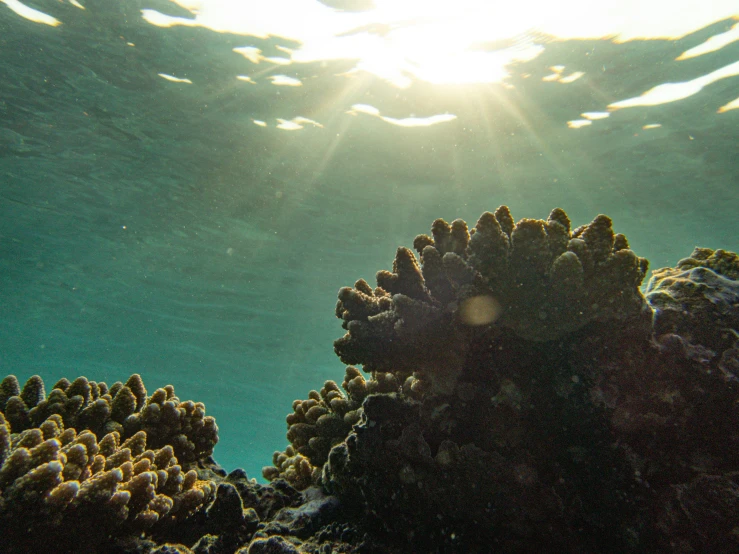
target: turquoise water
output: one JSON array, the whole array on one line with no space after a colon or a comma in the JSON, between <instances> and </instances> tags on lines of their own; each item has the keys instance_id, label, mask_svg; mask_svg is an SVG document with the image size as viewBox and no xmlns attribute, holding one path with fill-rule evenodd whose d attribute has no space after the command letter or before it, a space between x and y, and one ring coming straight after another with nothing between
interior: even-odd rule
<instances>
[{"instance_id":1,"label":"turquoise water","mask_svg":"<svg viewBox=\"0 0 739 554\"><path fill-rule=\"evenodd\" d=\"M50 384L65 375L114 382L140 372L149 391L172 382L180 398L203 401L221 429L215 458L228 469L243 467L254 478L286 442L284 418L293 402L328 379L342 380L344 367L332 352L332 341L344 333L333 314L338 289L391 266L396 247L427 231L435 218L476 220L483 211L509 204L515 217L545 217L553 207L563 207L577 226L604 212L653 268L674 264L698 246L739 250L739 151L737 109L723 109L739 96L739 43L735 39L716 51L678 61L678 56L730 30L735 21L724 18L676 39L616 41L601 38L565 39L532 35L516 39L542 45L538 56L511 64L504 82L430 83L412 74L404 87L370 72L351 73L357 59L327 59L281 65L264 59L301 45L286 37L261 38L200 27L154 25L142 17L142 8L191 19L193 14L170 2L98 0L80 7L48 1L26 4L62 22L56 26L32 20L9 1L0 10L0 371L24 379L38 373ZM655 105L606 109L663 84L691 82L700 89L682 99ZM433 126L403 127L401 119L446 116ZM259 48L263 57L258 65L232 49ZM590 112L611 114L579 128L574 123ZM278 129L279 122L300 116L316 123L295 121L302 129ZM303 86L275 85L276 74L300 80ZM440 34L435 45L456 39Z\"/></svg>"}]
</instances>

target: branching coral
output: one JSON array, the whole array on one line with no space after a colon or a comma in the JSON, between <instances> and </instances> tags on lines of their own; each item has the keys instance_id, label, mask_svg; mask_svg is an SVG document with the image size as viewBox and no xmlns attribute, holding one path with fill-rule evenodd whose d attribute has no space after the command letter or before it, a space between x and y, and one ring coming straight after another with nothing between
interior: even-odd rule
<instances>
[{"instance_id":1,"label":"branching coral","mask_svg":"<svg viewBox=\"0 0 739 554\"><path fill-rule=\"evenodd\" d=\"M638 288L647 270L647 261L629 250L626 237L613 233L611 219L601 214L589 224L571 231L569 217L560 209L554 209L547 220L523 219L515 223L507 207L501 206L496 212L483 214L470 232L463 220L456 220L450 225L440 218L432 225L432 236L419 235L413 245L420 256L420 266L411 250L398 248L392 272L380 271L377 275L377 287L373 289L363 280L340 290L336 311L348 333L334 343L336 353L345 363L362 364L365 371L393 371L402 377L417 371L430 380L436 392L451 392L461 370L475 329L490 326L509 330L525 340L548 341L563 337L593 322L608 322L613 325L639 324L648 334L651 313Z\"/></svg>"},{"instance_id":2,"label":"branching coral","mask_svg":"<svg viewBox=\"0 0 739 554\"><path fill-rule=\"evenodd\" d=\"M117 382L108 389L106 383L90 381L84 377L80 377L71 382L64 378L57 382L47 396L42 379L38 376L31 377L21 389L17 378L11 374L0 383L0 408L14 433L39 425L50 416L55 414L60 416L66 428L73 428L78 431L89 430L99 439L111 432L117 432L125 440L140 431L146 431L149 448L159 448L170 445L181 464L188 466L211 455L218 440L218 431L214 418L205 415L205 405L189 401L181 402L175 395L174 388L170 385L157 390L148 398L142 379L138 374L133 374L125 383Z\"/></svg>"},{"instance_id":3,"label":"branching coral","mask_svg":"<svg viewBox=\"0 0 739 554\"><path fill-rule=\"evenodd\" d=\"M529 551L735 551L739 464L736 457L739 423L739 255L700 248L676 267L655 271L646 299L637 291L647 264L627 250L625 238L612 234L610 220L601 215L588 226L571 231L563 212L555 210L546 222L514 222L505 208L484 216L469 236L463 222L435 222L431 237L417 237L415 247L422 254L420 267L409 252L400 249L392 273L380 271L374 291L363 282L340 292L337 310L348 333L334 345L338 355L375 370L419 371L433 382L432 394L413 399L404 394L372 395L364 401L361 419L346 439L331 450L322 475L322 485L377 525L375 529L419 548L459 551ZM452 355L436 356L440 343L464 355L453 387L438 387L437 365L455 361ZM471 318L464 307L487 297L494 299L475 307Z\"/></svg>"},{"instance_id":4,"label":"branching coral","mask_svg":"<svg viewBox=\"0 0 739 554\"><path fill-rule=\"evenodd\" d=\"M216 487L212 482L200 480L195 470L183 472L170 445L156 450L147 449L147 433L139 431L121 443L119 433L113 430L100 440L90 431L77 432L74 428L66 428L60 414L52 414L38 426L11 435L10 424L0 412L0 521L4 530L3 535L4 552L27 552L46 551L52 543L56 552L94 551L112 536L151 529L161 521L185 518L202 508L212 497ZM78 544L84 536L84 546Z\"/></svg>"},{"instance_id":5,"label":"branching coral","mask_svg":"<svg viewBox=\"0 0 739 554\"><path fill-rule=\"evenodd\" d=\"M346 393L342 393L338 385L333 381L326 381L321 391L310 390L309 399L293 401L293 413L286 417L288 426L287 439L291 443L284 452L274 452L273 465L263 468L263 476L270 481L279 478L284 478L294 487L301 490L320 481L322 467L327 461L330 449L343 441L360 418L362 401L370 394L380 392L396 392L400 386L392 374L378 374L370 380L366 380L356 368L348 366L342 386Z\"/></svg>"}]
</instances>

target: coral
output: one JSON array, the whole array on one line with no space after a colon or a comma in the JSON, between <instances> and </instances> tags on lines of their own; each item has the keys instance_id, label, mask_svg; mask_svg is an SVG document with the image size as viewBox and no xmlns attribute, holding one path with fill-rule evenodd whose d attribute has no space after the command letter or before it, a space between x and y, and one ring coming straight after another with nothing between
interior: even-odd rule
<instances>
[{"instance_id":1,"label":"coral","mask_svg":"<svg viewBox=\"0 0 739 554\"><path fill-rule=\"evenodd\" d=\"M273 466L263 467L263 476L270 481L279 478L285 479L299 491L319 482L322 467L327 460L331 448L345 439L351 430L352 426L360 420L362 403L369 394L380 392L391 392L399 390L399 385L393 374L379 373L367 381L355 367L349 366L346 370L342 387L347 393L342 393L335 381L326 381L320 392L311 390L306 400L294 400L293 405L293 413L288 415L286 419L288 425L287 438L290 443L284 452L275 452L273 456Z\"/></svg>"},{"instance_id":2,"label":"coral","mask_svg":"<svg viewBox=\"0 0 739 554\"><path fill-rule=\"evenodd\" d=\"M601 214L589 224L570 230L569 217L560 209L553 210L546 221L523 219L510 229L511 216L507 208L501 207L494 214L486 213L480 218L470 239L468 257L470 266L480 272L494 297L502 308L496 324L510 328L518 335L529 340L552 340L576 331L592 321L607 322L612 325L641 318L645 311L645 302L638 288L647 271L647 259L637 257L629 248L626 238L613 232L611 219Z\"/></svg>"},{"instance_id":3,"label":"coral","mask_svg":"<svg viewBox=\"0 0 739 554\"><path fill-rule=\"evenodd\" d=\"M657 270L646 298L654 308L654 336L643 327L651 311L643 301L625 319L615 317L567 332L552 342L542 342L524 333L479 331L457 345L465 351L465 365L453 388L411 398L404 385L398 394L369 395L362 406L362 418L344 442L332 448L322 474L321 485L341 499L344 509L357 512L373 533L402 551L404 544L419 549L454 551L487 551L493 543L499 551L709 551L734 552L739 546L736 536L739 463L736 454L739 443L739 345L736 338L738 255L728 252L699 249L675 268ZM464 241L460 223L448 230L437 221L433 236L416 239L423 252L433 243L452 253L472 250ZM412 336L395 332L376 336L364 352L404 347L415 353ZM418 292L407 274L387 281ZM460 297L455 280L447 289L445 300L453 303ZM479 272L488 281L498 271L491 265ZM480 283L476 275L465 283L477 291ZM424 268L424 285L431 291L433 281ZM500 226L512 229L512 220L501 217ZM398 317L392 327L404 326ZM501 325L502 314L492 327ZM371 291L376 299L384 293Z\"/></svg>"},{"instance_id":4,"label":"coral","mask_svg":"<svg viewBox=\"0 0 739 554\"><path fill-rule=\"evenodd\" d=\"M239 550L239 554L300 554L300 551L286 539L280 536L271 536L273 537L255 539L249 546Z\"/></svg>"},{"instance_id":5,"label":"coral","mask_svg":"<svg viewBox=\"0 0 739 554\"><path fill-rule=\"evenodd\" d=\"M150 554L192 554L192 550L182 545L176 544L164 544L153 548L150 552Z\"/></svg>"},{"instance_id":6,"label":"coral","mask_svg":"<svg viewBox=\"0 0 739 554\"><path fill-rule=\"evenodd\" d=\"M211 455L218 440L217 427L213 417L205 415L205 405L189 401L182 402L177 398L171 385L158 389L148 398L141 376L135 373L125 383L117 382L109 388L104 382L90 381L84 377L80 377L71 382L64 378L57 382L47 396L40 376L32 376L21 389L16 376L8 375L0 384L0 408L14 433L39 425L54 413L60 416L66 428L73 428L78 431L89 430L99 439L112 432L117 432L124 440L141 431L146 431L149 448L160 448L168 445L172 446L175 455L184 467L189 467Z\"/></svg>"},{"instance_id":7,"label":"coral","mask_svg":"<svg viewBox=\"0 0 739 554\"><path fill-rule=\"evenodd\" d=\"M665 335L655 351L646 350L638 360L622 360L614 364L610 355L599 359L605 366L592 389L593 398L608 410L612 427L640 459L641 472L655 487L657 482L683 483L695 477L697 471L714 474L738 470L736 452L739 446L739 381L716 369L716 360L708 358L695 358L693 350L675 335ZM676 459L690 461L684 464L676 463Z\"/></svg>"},{"instance_id":8,"label":"coral","mask_svg":"<svg viewBox=\"0 0 739 554\"><path fill-rule=\"evenodd\" d=\"M227 474L208 456L218 436L200 404L179 401L169 385L148 396L139 376L111 386L82 379L58 382L47 395L42 379L33 376L23 388L12 375L0 383L0 519L4 552L41 552L52 542L58 552L84 551L223 553L285 552L355 554L362 552L739 552L736 525L739 509L739 343L737 335L739 256L730 252L699 249L675 267L655 271L645 298L638 290L648 264L633 254L605 215L574 231L562 210L554 210L546 221L513 219L503 207L483 215L471 231L463 221L435 221L430 236L421 235L413 242L421 261L408 249L398 249L392 271L379 271L374 290L364 280L340 291L336 312L348 333L334 345L343 361L362 364L370 379L350 365L340 386L333 380L294 403L286 421L289 446L262 473L271 483L262 486L239 469ZM181 470L177 452L198 471Z\"/></svg>"},{"instance_id":9,"label":"coral","mask_svg":"<svg viewBox=\"0 0 739 554\"><path fill-rule=\"evenodd\" d=\"M3 464L10 453L11 449L11 437L10 426L1 411L0 413L0 466Z\"/></svg>"},{"instance_id":10,"label":"coral","mask_svg":"<svg viewBox=\"0 0 739 554\"><path fill-rule=\"evenodd\" d=\"M224 552L231 553L237 550L243 544L248 543L259 526L259 519L254 508L244 509L243 502L236 487L226 479L219 482L214 502L207 508L199 522L189 526L189 540L186 541L195 553L219 553ZM178 540L184 540L181 535Z\"/></svg>"},{"instance_id":11,"label":"coral","mask_svg":"<svg viewBox=\"0 0 739 554\"><path fill-rule=\"evenodd\" d=\"M299 493L281 478L265 485L248 478L243 470L235 470L226 476L217 475L218 487L215 499L200 519L191 522L187 527L191 532L188 536L166 537L170 543L180 542L187 545L195 554L245 552L271 544L291 544L301 553L317 554L326 552L347 553L356 551L342 547L340 537L321 531L326 526L333 526L339 514L339 502L335 497L325 495L316 486ZM321 535L319 540L313 535ZM140 548L137 552L146 551Z\"/></svg>"},{"instance_id":12,"label":"coral","mask_svg":"<svg viewBox=\"0 0 739 554\"><path fill-rule=\"evenodd\" d=\"M647 300L654 309L654 329L657 336L671 334L679 336L692 348L698 347L697 355L713 358L718 362L725 356L723 363L726 373L739 378L732 365L735 355L732 351L739 342L739 255L727 251L696 248L690 257L680 260L675 268L664 268L654 271L646 290Z\"/></svg>"},{"instance_id":13,"label":"coral","mask_svg":"<svg viewBox=\"0 0 739 554\"><path fill-rule=\"evenodd\" d=\"M265 466L262 471L263 477L269 481L279 478L285 479L289 483L298 490L302 490L313 484L317 483L320 476L320 467L313 466L307 457L295 452L293 446L289 445L284 452L275 452L273 456L273 466Z\"/></svg>"},{"instance_id":14,"label":"coral","mask_svg":"<svg viewBox=\"0 0 739 554\"><path fill-rule=\"evenodd\" d=\"M194 469L184 474L170 445L156 450L147 449L147 433L140 431L121 443L119 434L116 430L107 434L99 441L92 432L85 430L79 433L73 428L66 428L61 415L52 413L41 425L10 435L10 445L0 469L0 521L4 530L3 538L4 552L47 552L49 543L55 545L55 552L75 552L80 550L79 540L84 537L84 550L93 552L113 536L144 532L168 521L185 519L201 509L210 500L216 488L212 482L200 480ZM0 415L1 436L7 437L10 433L9 423Z\"/></svg>"},{"instance_id":15,"label":"coral","mask_svg":"<svg viewBox=\"0 0 739 554\"><path fill-rule=\"evenodd\" d=\"M283 479L279 479L267 484L257 483L255 479L249 479L243 470L237 469L226 476L225 481L235 486L241 498L246 511L254 511L257 520L264 522L274 520L278 513L285 508L293 508L299 506L302 502L304 495Z\"/></svg>"},{"instance_id":16,"label":"coral","mask_svg":"<svg viewBox=\"0 0 739 554\"><path fill-rule=\"evenodd\" d=\"M494 213L485 212L470 232L463 220L456 220L450 225L440 218L432 225L432 236L420 235L414 240L414 247L420 255L421 266L408 248L398 248L392 270L377 273L377 287L373 289L363 280L340 290L336 313L347 333L334 343L335 351L344 363L361 364L366 372L395 372L402 379L414 372L430 380L436 392L450 393L464 367L470 344L478 340L482 328L507 329L522 338L533 341L550 341L566 336L593 322L607 323L611 326L637 326L649 334L651 313L639 289L647 268L647 261L629 250L626 237L613 233L611 219L601 214L589 224L571 231L569 217L560 209L554 209L546 221L523 219L515 224L507 207L502 206Z\"/></svg>"},{"instance_id":17,"label":"coral","mask_svg":"<svg viewBox=\"0 0 739 554\"><path fill-rule=\"evenodd\" d=\"M664 534L671 537L672 550L678 552L735 552L739 547L736 529L736 523L739 518L739 473L735 472L725 475L701 475L688 483L672 487L664 501L664 509L657 524Z\"/></svg>"},{"instance_id":18,"label":"coral","mask_svg":"<svg viewBox=\"0 0 739 554\"><path fill-rule=\"evenodd\" d=\"M536 385L523 386L531 379L521 378L518 385L507 381L499 388L492 383L477 383L454 397L425 397L420 403L398 394L374 394L365 400L363 418L344 443L332 449L321 479L327 490L339 497L345 510L356 510L373 531L394 544L412 545L415 551L479 552L488 551L493 543L500 552L567 551L629 551L628 527L636 522L641 499L631 477L633 471L622 451L611 447L611 441L601 422L587 408L551 393L555 379L540 379ZM615 512L621 518L616 526L610 524Z\"/></svg>"},{"instance_id":19,"label":"coral","mask_svg":"<svg viewBox=\"0 0 739 554\"><path fill-rule=\"evenodd\" d=\"M169 385L156 391L146 399L139 411L130 414L123 420L123 426L127 436L143 429L154 446L171 444L179 460L185 463L192 463L206 458L211 455L218 440L218 431L214 417L205 416L205 404L189 401L182 402L176 397L173 386Z\"/></svg>"},{"instance_id":20,"label":"coral","mask_svg":"<svg viewBox=\"0 0 739 554\"><path fill-rule=\"evenodd\" d=\"M470 232L463 221L434 221L431 236L421 235L413 243L421 264L409 249L398 249L392 272L379 271L374 290L364 281L340 290L336 313L347 333L333 345L342 362L361 364L367 371L419 376L396 393L369 395L362 404L361 418L343 442L331 448L320 483L390 544L454 551L486 551L493 543L500 551L733 551L739 546L735 535L739 434L739 257L731 252L698 249L676 267L655 271L644 298L639 290L648 262L632 254L624 237L613 233L610 219L600 215L590 224L571 231L567 215L555 209L546 221L522 220L517 223L503 206L495 214L485 213ZM428 381L430 394L409 394Z\"/></svg>"}]
</instances>

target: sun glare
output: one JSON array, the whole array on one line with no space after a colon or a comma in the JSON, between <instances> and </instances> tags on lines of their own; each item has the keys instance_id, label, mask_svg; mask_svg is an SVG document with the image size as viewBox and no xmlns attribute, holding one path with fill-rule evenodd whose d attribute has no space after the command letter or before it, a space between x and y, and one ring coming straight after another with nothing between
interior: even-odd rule
<instances>
[{"instance_id":1,"label":"sun glare","mask_svg":"<svg viewBox=\"0 0 739 554\"><path fill-rule=\"evenodd\" d=\"M30 21L51 26L57 26L61 24L59 20L42 12L27 6L17 0L0 0L0 3L4 3L11 10L21 17Z\"/></svg>"},{"instance_id":2,"label":"sun glare","mask_svg":"<svg viewBox=\"0 0 739 554\"><path fill-rule=\"evenodd\" d=\"M516 62L526 62L538 58L550 42L574 39L608 40L614 42L657 39L675 40L729 17L738 22L729 30L718 33L677 56L677 62L715 52L739 40L739 12L735 0L623 0L619 2L593 2L589 0L526 0L503 4L482 0L375 0L371 9L360 12L343 12L316 0L170 0L191 14L185 17L169 15L153 9L142 9L142 18L151 25L161 27L188 26L244 36L244 43L232 49L244 57L246 74L233 75L237 82L298 88L308 84L289 71L290 65L341 60L351 61L351 68L336 76L349 78L343 98L348 106L356 103L352 91L362 90L368 81L361 77L378 78L401 90L417 82L458 86L497 83L509 87ZM608 112L640 106L652 106L686 99L717 80L738 75L735 63L682 83L664 83L643 92L640 96L618 100L607 105ZM405 117L375 116L384 122L401 127L418 127L450 123L456 116L446 113L426 113ZM64 23L17 0L0 0L17 15L33 22L53 26ZM585 76L585 72L556 65L542 80L567 87ZM276 127L285 130L303 130L306 122L293 117L279 120ZM252 39L278 40L278 55L262 53L263 44ZM589 127L598 117L583 117L566 123L572 129ZM174 83L192 84L188 79L161 73L160 77ZM735 101L716 108L720 114L737 108ZM61 0L85 9L77 0ZM259 71L249 72L250 65L260 65ZM355 108L348 113L363 113Z\"/></svg>"},{"instance_id":3,"label":"sun glare","mask_svg":"<svg viewBox=\"0 0 739 554\"><path fill-rule=\"evenodd\" d=\"M593 2L589 0L531 0L502 4L481 0L375 0L373 9L363 12L342 12L313 0L171 0L192 13L192 18L174 17L151 10L143 10L144 19L156 26L193 25L260 38L275 37L299 42L287 57L251 59L255 63L264 60L276 65L284 65L341 59L356 60L356 71L372 74L399 88L408 87L415 80L438 84L465 84L505 82L512 62L532 60L543 51L536 37L546 36L550 39L609 39L619 42L635 39L675 39L720 20L737 15L736 0L681 0L624 0L620 2ZM687 58L717 49L737 39L736 28L703 47L683 54ZM244 45L244 53L256 50L252 45ZM567 76L559 75L557 81L566 85ZM573 81L583 74L569 76Z\"/></svg>"}]
</instances>

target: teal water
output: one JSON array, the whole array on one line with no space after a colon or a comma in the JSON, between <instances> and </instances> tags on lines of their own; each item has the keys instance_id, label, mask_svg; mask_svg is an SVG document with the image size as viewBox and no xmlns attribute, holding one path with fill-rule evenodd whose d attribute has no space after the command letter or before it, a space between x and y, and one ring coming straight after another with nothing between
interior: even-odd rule
<instances>
[{"instance_id":1,"label":"teal water","mask_svg":"<svg viewBox=\"0 0 739 554\"><path fill-rule=\"evenodd\" d=\"M193 17L184 8L165 2L96 0L79 7L46 0L25 4L60 20L58 27L32 21L0 3L0 371L24 379L39 373L50 387L58 378L82 376L111 383L140 372L149 391L172 382L180 398L202 401L219 424L221 440L214 456L225 468L243 467L254 478L286 442L284 418L293 402L328 379L342 380L344 367L332 352L332 341L344 333L334 315L337 289L390 267L397 247L428 231L434 218L475 220L483 212L507 203L516 217L545 217L553 207L563 207L577 226L604 212L654 269L673 264L699 246L739 251L739 110L716 111L739 97L739 71L729 70L683 100L618 110L577 130L567 126L585 112L605 112L607 105L635 97L658 85L696 80L738 63L739 44L736 40L713 52L677 62L679 55L732 28L735 22L724 18L675 40L539 39L544 49L536 58L512 66L506 83L431 84L415 78L403 89L374 74L346 78L356 59L324 60L285 66L252 62L232 50L251 45L269 56L285 56L278 46L298 47L295 41L216 32L202 27L157 27L141 17L144 8L179 17ZM457 118L426 127L402 127L350 107L357 104L373 106L394 119L453 113ZM569 84L545 79L558 64L585 75ZM298 116L315 121L293 131L277 128L277 120ZM302 80L303 87L277 86L268 79L277 74ZM249 74L255 85L235 78ZM159 73L191 81L169 81Z\"/></svg>"}]
</instances>

